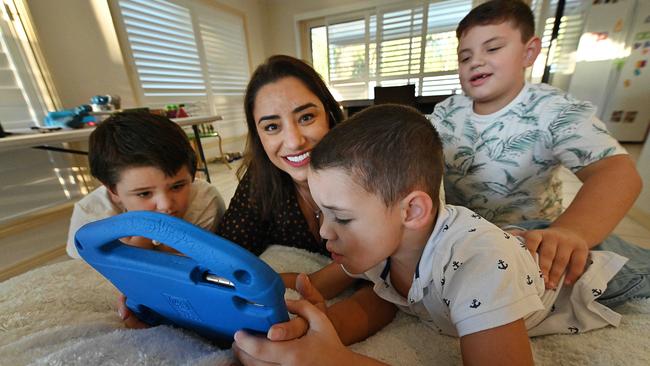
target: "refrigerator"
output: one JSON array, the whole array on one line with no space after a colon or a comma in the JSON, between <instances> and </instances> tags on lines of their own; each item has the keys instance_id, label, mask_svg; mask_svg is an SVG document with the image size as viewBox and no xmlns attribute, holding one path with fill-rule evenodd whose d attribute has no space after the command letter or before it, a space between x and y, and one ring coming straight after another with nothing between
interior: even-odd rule
<instances>
[{"instance_id":1,"label":"refrigerator","mask_svg":"<svg viewBox=\"0 0 650 366\"><path fill-rule=\"evenodd\" d=\"M578 99L590 101L598 108L598 116L606 125L612 135L621 142L642 142L646 139L650 122L650 34L650 0L591 0L592 4L587 13L583 32L577 49L575 70L568 91Z\"/></svg>"}]
</instances>

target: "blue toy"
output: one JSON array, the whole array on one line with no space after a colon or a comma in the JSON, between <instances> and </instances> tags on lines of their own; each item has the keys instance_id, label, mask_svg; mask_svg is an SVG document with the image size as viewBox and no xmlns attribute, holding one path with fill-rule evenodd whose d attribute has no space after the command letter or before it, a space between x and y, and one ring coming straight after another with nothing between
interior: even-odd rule
<instances>
[{"instance_id":1,"label":"blue toy","mask_svg":"<svg viewBox=\"0 0 650 366\"><path fill-rule=\"evenodd\" d=\"M82 128L86 123L95 122L95 117L88 114L93 110L90 105L81 105L72 109L65 109L52 112L48 112L44 119L44 123L46 127Z\"/></svg>"},{"instance_id":2,"label":"blue toy","mask_svg":"<svg viewBox=\"0 0 650 366\"><path fill-rule=\"evenodd\" d=\"M127 305L139 319L151 325L165 324L185 327L214 340L231 340L236 331L242 329L255 332L266 332L275 323L289 321L284 299L285 288L280 276L256 256L239 246L185 221L168 215L145 211L133 211L90 223L79 229L75 236L75 243L81 257L117 287L127 298ZM181 252L186 256L128 246L117 240L129 236L141 236L161 242Z\"/></svg>"}]
</instances>

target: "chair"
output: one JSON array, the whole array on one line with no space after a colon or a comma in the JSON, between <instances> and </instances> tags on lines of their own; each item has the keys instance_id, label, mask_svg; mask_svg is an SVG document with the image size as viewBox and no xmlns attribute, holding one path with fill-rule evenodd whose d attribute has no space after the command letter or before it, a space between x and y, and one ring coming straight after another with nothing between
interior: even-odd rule
<instances>
[{"instance_id":1,"label":"chair","mask_svg":"<svg viewBox=\"0 0 650 366\"><path fill-rule=\"evenodd\" d=\"M375 97L374 101L374 105L390 103L405 105L413 107L416 107L415 86L414 84L406 84L408 85L385 87L380 87L378 86L374 87L374 93Z\"/></svg>"}]
</instances>

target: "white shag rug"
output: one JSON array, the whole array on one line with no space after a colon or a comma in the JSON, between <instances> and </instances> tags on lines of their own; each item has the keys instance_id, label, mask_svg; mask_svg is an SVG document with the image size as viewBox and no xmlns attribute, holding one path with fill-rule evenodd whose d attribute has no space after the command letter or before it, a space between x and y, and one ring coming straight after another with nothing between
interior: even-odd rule
<instances>
[{"instance_id":1,"label":"white shag rug","mask_svg":"<svg viewBox=\"0 0 650 366\"><path fill-rule=\"evenodd\" d=\"M229 350L221 350L209 342L189 332L174 328L163 326L140 330L125 329L117 316L115 307L117 292L112 285L81 260L70 260L34 270L0 283L0 365L231 365L233 356ZM635 300L616 310L624 315L620 326L577 335L560 335L535 338L532 342L535 360L537 365L650 365L650 300ZM457 339L440 335L421 324L414 318L400 312L393 322L374 336L350 347L355 351L377 358L393 365L459 365L461 361ZM276 271L313 272L328 262L327 258L297 249L275 246L266 251L262 256Z\"/></svg>"}]
</instances>

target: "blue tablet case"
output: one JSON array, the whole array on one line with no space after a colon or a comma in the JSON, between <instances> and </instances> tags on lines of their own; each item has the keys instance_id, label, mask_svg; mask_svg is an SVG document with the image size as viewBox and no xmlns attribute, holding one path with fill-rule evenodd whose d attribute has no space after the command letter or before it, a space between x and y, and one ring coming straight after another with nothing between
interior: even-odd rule
<instances>
[{"instance_id":1,"label":"blue tablet case","mask_svg":"<svg viewBox=\"0 0 650 366\"><path fill-rule=\"evenodd\" d=\"M255 332L266 332L272 324L289 320L284 300L285 288L279 275L260 259L241 247L214 234L175 217L154 212L140 211L126 213L87 224L78 230L75 236L75 243L81 257L117 287L127 298L127 306L143 321L151 325L167 324L179 326L193 330L202 335L215 340L230 340L237 330L243 329ZM184 256L125 245L117 239L130 236L142 236L165 244L184 254Z\"/></svg>"}]
</instances>

